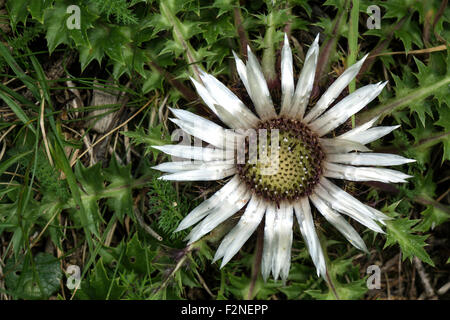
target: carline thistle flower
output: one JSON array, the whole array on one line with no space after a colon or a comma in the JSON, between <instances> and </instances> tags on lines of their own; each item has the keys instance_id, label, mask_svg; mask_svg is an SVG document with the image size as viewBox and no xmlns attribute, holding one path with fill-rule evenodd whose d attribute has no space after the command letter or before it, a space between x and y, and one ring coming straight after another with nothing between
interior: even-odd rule
<instances>
[{"instance_id":1,"label":"carline thistle flower","mask_svg":"<svg viewBox=\"0 0 450 320\"><path fill-rule=\"evenodd\" d=\"M314 80L319 49L317 36L308 51L296 87L294 83L292 54L286 34L281 54L281 100L279 105L273 103L268 86L257 59L248 47L248 60L246 64L234 54L238 73L251 101L249 108L229 89L213 76L200 70L201 83L191 78L198 93L208 107L231 131L185 110L170 109L178 119L170 119L185 132L211 145L207 146L166 145L153 147L167 154L188 160L162 163L153 168L170 174L164 175L159 179L178 181L207 181L218 180L233 176L219 191L198 206L183 219L176 231L182 230L197 224L186 237L190 244L195 242L245 207L245 211L236 225L223 239L215 254L214 261L222 258L221 268L228 263L250 237L260 224L264 222L264 237L261 272L265 281L272 271L273 278L285 281L289 274L293 236L294 213L310 255L319 276L326 277L326 263L314 225L311 205L354 246L367 253L367 248L360 236L341 214L348 216L375 232L384 233L381 227L389 217L377 210L362 203L333 183L333 178L354 181L377 181L389 183L401 183L411 176L398 171L378 167L404 164L415 161L397 155L371 152L365 145L388 134L399 126L383 126L373 127L378 117L335 137L326 137L334 130L376 98L387 83L370 84L360 88L329 108L334 101L358 73L367 55L342 73L325 92L313 107L306 112ZM256 131L264 133L264 139L255 140ZM265 137L270 133L270 143ZM254 108L256 115L249 109Z\"/></svg>"}]
</instances>

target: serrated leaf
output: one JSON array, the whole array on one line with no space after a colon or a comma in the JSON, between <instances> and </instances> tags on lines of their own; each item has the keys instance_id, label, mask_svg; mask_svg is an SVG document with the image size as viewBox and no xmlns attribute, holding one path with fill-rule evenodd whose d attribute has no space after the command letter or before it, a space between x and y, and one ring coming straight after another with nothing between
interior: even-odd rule
<instances>
[{"instance_id":1,"label":"serrated leaf","mask_svg":"<svg viewBox=\"0 0 450 320\"><path fill-rule=\"evenodd\" d=\"M437 226L442 224L446 222L450 219L450 215L446 212L434 206L430 205L420 214L424 217L423 218L422 222L417 226L414 229L418 231L425 232L431 229L432 230Z\"/></svg>"},{"instance_id":2,"label":"serrated leaf","mask_svg":"<svg viewBox=\"0 0 450 320\"><path fill-rule=\"evenodd\" d=\"M8 0L6 6L7 6L12 25L15 26L20 22L26 23L25 22L27 18L28 14L27 8L28 0Z\"/></svg>"},{"instance_id":3,"label":"serrated leaf","mask_svg":"<svg viewBox=\"0 0 450 320\"><path fill-rule=\"evenodd\" d=\"M415 256L422 261L434 266L434 262L433 262L424 248L428 244L424 241L428 238L428 235L419 235L415 233L414 227L419 220L411 220L407 218L399 218L390 221L386 221L387 232L386 241L384 248L388 247L395 244L399 245L402 251L403 261L407 258L411 259Z\"/></svg>"},{"instance_id":4,"label":"serrated leaf","mask_svg":"<svg viewBox=\"0 0 450 320\"><path fill-rule=\"evenodd\" d=\"M93 166L86 168L79 162L75 165L75 176L81 185L81 200L86 213L87 223L86 227L95 235L99 236L99 226L101 219L100 211L98 201L98 194L104 189L104 179L101 172L101 164L99 163ZM81 224L78 207L77 209L74 205L69 211L72 217L76 223Z\"/></svg>"},{"instance_id":5,"label":"serrated leaf","mask_svg":"<svg viewBox=\"0 0 450 320\"><path fill-rule=\"evenodd\" d=\"M395 35L403 44L406 52L408 52L412 49L412 45L415 44L418 48L422 48L423 46L421 35L421 31L417 22L412 20L411 15L404 23L401 28L400 28L394 32Z\"/></svg>"},{"instance_id":6,"label":"serrated leaf","mask_svg":"<svg viewBox=\"0 0 450 320\"><path fill-rule=\"evenodd\" d=\"M236 276L230 273L228 275L228 279L231 285L227 289L235 296L241 299L254 299L252 298L261 299L266 299L271 295L276 294L276 288L282 285L281 283L277 283L272 280L266 283L260 278L254 283L254 287L252 289L252 295L253 296L249 297L250 288L252 284L251 279L244 276Z\"/></svg>"},{"instance_id":7,"label":"serrated leaf","mask_svg":"<svg viewBox=\"0 0 450 320\"><path fill-rule=\"evenodd\" d=\"M131 164L127 166L120 166L114 156L112 158L109 167L104 170L104 175L109 183L104 192L108 196L107 205L117 216L122 223L126 214L132 215L133 211L133 204L131 190L131 185L133 181L133 178L131 174Z\"/></svg>"},{"instance_id":8,"label":"serrated leaf","mask_svg":"<svg viewBox=\"0 0 450 320\"><path fill-rule=\"evenodd\" d=\"M93 28L93 23L98 17L94 15L84 6L78 6L80 9L80 28L69 29L67 25L67 19L74 13L66 12L71 3L64 1L57 3L52 7L45 10L44 15L44 25L46 29L46 37L50 54L52 53L58 45L63 44L70 45L74 44L77 46L89 46L89 41L87 33L88 29Z\"/></svg>"},{"instance_id":9,"label":"serrated leaf","mask_svg":"<svg viewBox=\"0 0 450 320\"><path fill-rule=\"evenodd\" d=\"M337 298L334 292L335 291L339 299L344 300L354 300L362 298L367 291L368 290L365 279L359 279L359 272L358 267L353 266L353 260L351 259L338 258L338 259L329 262L328 273L334 287L334 291L329 287L325 293L319 290L306 290L305 292L316 299L325 300L334 300ZM354 280L347 283L342 283L339 276L342 276L345 275L349 278Z\"/></svg>"},{"instance_id":10,"label":"serrated leaf","mask_svg":"<svg viewBox=\"0 0 450 320\"><path fill-rule=\"evenodd\" d=\"M81 288L77 291L76 296L77 298L85 300L116 300L121 298L126 289L126 288L120 285L117 278L110 278L103 264L102 258L96 264L92 272L89 277L81 282Z\"/></svg>"},{"instance_id":11,"label":"serrated leaf","mask_svg":"<svg viewBox=\"0 0 450 320\"><path fill-rule=\"evenodd\" d=\"M131 240L127 244L125 256L123 258L123 262L126 267L139 273L145 275L150 275L155 269L152 265L152 261L156 254L156 252L150 250L148 246L142 245L136 233Z\"/></svg>"},{"instance_id":12,"label":"serrated leaf","mask_svg":"<svg viewBox=\"0 0 450 320\"><path fill-rule=\"evenodd\" d=\"M30 2L28 6L28 10L31 14L32 18L38 21L42 24L44 19L44 9L49 5L51 1L45 0L34 0Z\"/></svg>"},{"instance_id":13,"label":"serrated leaf","mask_svg":"<svg viewBox=\"0 0 450 320\"><path fill-rule=\"evenodd\" d=\"M340 300L355 300L360 299L364 296L368 289L367 288L366 281L363 279L352 282L343 284L339 284L339 285L335 287L336 292ZM336 300L335 294L330 290L323 294L320 290L306 290L305 292L315 299L324 300Z\"/></svg>"},{"instance_id":14,"label":"serrated leaf","mask_svg":"<svg viewBox=\"0 0 450 320\"><path fill-rule=\"evenodd\" d=\"M162 124L160 124L151 128L146 134L142 128L140 128L134 132L123 132L123 134L131 138L134 144L146 144L147 146L145 154L147 154L151 151L155 160L158 155L160 151L149 147L155 145L159 146L161 145L170 144L171 140L169 136L165 134Z\"/></svg>"}]
</instances>

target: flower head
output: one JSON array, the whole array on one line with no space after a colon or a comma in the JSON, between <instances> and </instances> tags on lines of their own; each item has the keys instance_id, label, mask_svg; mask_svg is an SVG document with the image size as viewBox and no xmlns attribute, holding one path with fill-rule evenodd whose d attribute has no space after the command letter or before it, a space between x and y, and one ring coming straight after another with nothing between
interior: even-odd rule
<instances>
[{"instance_id":1,"label":"flower head","mask_svg":"<svg viewBox=\"0 0 450 320\"><path fill-rule=\"evenodd\" d=\"M258 60L248 47L248 60L246 64L234 54L238 73L252 104L247 106L235 94L212 75L201 72L201 82L191 79L199 95L214 114L226 125L233 130L228 130L206 119L184 110L171 109L177 119L172 119L182 130L210 144L211 147L178 145L170 145L154 147L164 152L188 160L163 163L153 168L169 173L159 179L179 181L210 181L232 177L222 188L188 214L178 226L177 231L196 225L188 235L189 244L195 242L245 207L244 212L235 227L225 236L215 254L214 261L222 258L222 267L236 254L260 224L264 222L264 238L261 274L266 280L271 272L274 278L286 279L289 273L293 235L294 214L318 275L326 276L326 266L322 248L315 230L311 205L349 241L355 248L368 252L361 237L342 215L352 218L375 232L384 232L380 226L388 217L381 212L362 203L332 182L333 178L354 181L375 181L399 183L410 177L402 172L378 167L404 164L414 161L397 155L377 153L372 153L365 145L388 134L398 127L373 127L377 118L335 137L325 137L377 97L387 83L369 84L348 95L330 108L335 100L358 73L366 57L350 67L334 81L313 107L307 110L314 79L319 49L317 36L308 51L296 85L294 84L293 57L286 35L281 53L281 101L274 104ZM270 135L270 142L265 138Z\"/></svg>"}]
</instances>

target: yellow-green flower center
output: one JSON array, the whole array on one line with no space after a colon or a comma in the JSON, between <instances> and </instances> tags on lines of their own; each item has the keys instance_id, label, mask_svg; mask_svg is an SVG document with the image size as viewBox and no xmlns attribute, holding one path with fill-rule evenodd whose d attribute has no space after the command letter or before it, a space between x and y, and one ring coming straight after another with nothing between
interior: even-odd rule
<instances>
[{"instance_id":1,"label":"yellow-green flower center","mask_svg":"<svg viewBox=\"0 0 450 320\"><path fill-rule=\"evenodd\" d=\"M238 166L238 172L242 180L256 193L271 201L278 203L282 200L289 200L298 199L311 193L320 178L322 171L321 165L324 155L317 136L305 125L300 121L280 118L271 120L261 123L257 129L267 129L267 140L258 139L257 152L258 156L256 161L251 159L247 151L246 163ZM271 138L273 129L278 129L278 143L274 143Z\"/></svg>"}]
</instances>

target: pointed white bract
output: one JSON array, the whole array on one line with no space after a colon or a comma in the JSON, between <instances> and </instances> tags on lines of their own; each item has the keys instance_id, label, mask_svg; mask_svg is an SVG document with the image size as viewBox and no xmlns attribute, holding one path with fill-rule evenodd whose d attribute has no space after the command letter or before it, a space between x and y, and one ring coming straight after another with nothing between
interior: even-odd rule
<instances>
[{"instance_id":1,"label":"pointed white bract","mask_svg":"<svg viewBox=\"0 0 450 320\"><path fill-rule=\"evenodd\" d=\"M351 206L343 200L338 197L339 193L330 192L326 189L320 184L316 188L316 194L325 201L326 201L331 208L350 217L370 229L376 232L384 233L378 224L376 224L374 220L372 220L371 216L363 213L357 210Z\"/></svg>"},{"instance_id":2,"label":"pointed white bract","mask_svg":"<svg viewBox=\"0 0 450 320\"><path fill-rule=\"evenodd\" d=\"M214 98L212 94L210 94L206 88L192 77L190 77L190 79L196 89L197 92L207 106L218 116L217 112L214 106L217 102ZM234 124L225 122L230 128L234 128Z\"/></svg>"},{"instance_id":3,"label":"pointed white bract","mask_svg":"<svg viewBox=\"0 0 450 320\"><path fill-rule=\"evenodd\" d=\"M350 139L359 135L363 132L370 128L378 121L379 117L380 116L377 116L363 124L356 127L336 137L336 138L341 139Z\"/></svg>"},{"instance_id":4,"label":"pointed white bract","mask_svg":"<svg viewBox=\"0 0 450 320\"><path fill-rule=\"evenodd\" d=\"M286 202L280 202L280 208L276 210L276 214L274 226L274 242L272 266L272 271L275 281L280 276L283 282L285 282L288 276L289 272L291 256L291 250L293 234L292 235L293 219L293 206Z\"/></svg>"},{"instance_id":5,"label":"pointed white bract","mask_svg":"<svg viewBox=\"0 0 450 320\"><path fill-rule=\"evenodd\" d=\"M346 139L363 144L367 144L376 140L388 134L394 130L400 127L399 125L395 126L382 126L371 128L368 129L356 135L348 137L346 137Z\"/></svg>"},{"instance_id":6,"label":"pointed white bract","mask_svg":"<svg viewBox=\"0 0 450 320\"><path fill-rule=\"evenodd\" d=\"M236 192L241 183L238 176L234 176L231 180L211 197L203 202L189 213L180 223L175 231L176 232L183 230L197 223L217 207L221 207L224 205L225 201L229 195Z\"/></svg>"},{"instance_id":7,"label":"pointed white bract","mask_svg":"<svg viewBox=\"0 0 450 320\"><path fill-rule=\"evenodd\" d=\"M344 237L354 246L359 249L365 252L368 252L367 248L363 240L352 226L340 215L337 212L330 208L329 204L322 200L317 194L313 194L309 197L315 206L328 222L341 232Z\"/></svg>"},{"instance_id":8,"label":"pointed white bract","mask_svg":"<svg viewBox=\"0 0 450 320\"><path fill-rule=\"evenodd\" d=\"M247 70L245 65L243 61L238 57L234 51L232 52L235 59L236 67L238 74L245 88L250 97L251 97L250 93L250 89L247 76Z\"/></svg>"},{"instance_id":9,"label":"pointed white bract","mask_svg":"<svg viewBox=\"0 0 450 320\"><path fill-rule=\"evenodd\" d=\"M294 93L295 85L294 86L293 61L292 52L289 43L288 39L287 34L285 34L284 43L281 54L281 76L282 98L282 104L281 108L280 115L287 116L291 108Z\"/></svg>"},{"instance_id":10,"label":"pointed white bract","mask_svg":"<svg viewBox=\"0 0 450 320\"><path fill-rule=\"evenodd\" d=\"M162 176L157 179L163 180L170 181L212 181L222 179L230 176L235 174L236 170L235 165L231 164L223 168L219 168L215 167L203 169L183 171Z\"/></svg>"},{"instance_id":11,"label":"pointed white bract","mask_svg":"<svg viewBox=\"0 0 450 320\"><path fill-rule=\"evenodd\" d=\"M308 198L304 197L298 202L294 204L294 209L301 233L304 239L309 253L315 266L317 271L317 275L325 278L326 274L326 265L324 256L321 245L314 226L314 223Z\"/></svg>"},{"instance_id":12,"label":"pointed white bract","mask_svg":"<svg viewBox=\"0 0 450 320\"><path fill-rule=\"evenodd\" d=\"M274 251L275 245L275 222L277 213L274 204L270 204L267 208L265 216L264 235L263 253L262 257L261 268L261 272L264 279L266 282L272 270L273 260L275 249Z\"/></svg>"},{"instance_id":13,"label":"pointed white bract","mask_svg":"<svg viewBox=\"0 0 450 320\"><path fill-rule=\"evenodd\" d=\"M324 176L326 177L349 180L352 181L375 181L389 183L402 183L407 181L405 179L412 177L411 176L395 170L381 168L363 167L357 167L346 165L337 164L329 162L325 162L324 165L325 169Z\"/></svg>"},{"instance_id":14,"label":"pointed white bract","mask_svg":"<svg viewBox=\"0 0 450 320\"><path fill-rule=\"evenodd\" d=\"M384 224L383 220L391 219L390 218L377 210L374 209L376 212L368 209L366 205L365 205L355 198L340 188L324 177L321 177L320 183L334 198L338 198L340 202L344 203L344 204L353 208L361 213L366 215L371 218L378 221L383 224Z\"/></svg>"},{"instance_id":15,"label":"pointed white bract","mask_svg":"<svg viewBox=\"0 0 450 320\"><path fill-rule=\"evenodd\" d=\"M204 141L209 143L214 146L223 149L227 147L229 148L233 148L235 139L238 135L234 132L230 130L226 130L220 126L211 121L184 110L169 108L178 119L169 119L176 124L187 133Z\"/></svg>"},{"instance_id":16,"label":"pointed white bract","mask_svg":"<svg viewBox=\"0 0 450 320\"><path fill-rule=\"evenodd\" d=\"M307 123L311 122L321 115L333 102L356 76L361 68L361 67L368 55L367 54L359 61L344 71L341 76L337 78L321 97L317 103L306 116L304 120L306 124Z\"/></svg>"},{"instance_id":17,"label":"pointed white bract","mask_svg":"<svg viewBox=\"0 0 450 320\"><path fill-rule=\"evenodd\" d=\"M264 201L253 196L248 204L244 213L237 224L227 235L223 240L216 252L213 262L223 257L221 268L227 264L231 259L240 249L243 245L250 237L259 225L263 217L266 210L266 206Z\"/></svg>"},{"instance_id":18,"label":"pointed white bract","mask_svg":"<svg viewBox=\"0 0 450 320\"><path fill-rule=\"evenodd\" d=\"M261 270L263 278L266 281L272 271L272 273L275 280L280 276L284 283L288 277L291 258L291 249L293 236L292 232L293 222L293 208L292 204L283 201L278 209L272 204L267 207L265 220L264 241Z\"/></svg>"},{"instance_id":19,"label":"pointed white bract","mask_svg":"<svg viewBox=\"0 0 450 320\"><path fill-rule=\"evenodd\" d=\"M386 215L380 211L376 209L364 204L364 205L368 211L369 210L375 216L376 216L381 223L386 224L382 221L386 220L390 220L394 219Z\"/></svg>"},{"instance_id":20,"label":"pointed white bract","mask_svg":"<svg viewBox=\"0 0 450 320\"><path fill-rule=\"evenodd\" d=\"M294 94L292 106L288 114L294 118L301 119L303 118L306 108L308 104L314 81L316 69L317 61L319 53L319 47L318 43L319 39L319 33L315 39L308 51L305 60L304 65L301 72L297 83L295 92Z\"/></svg>"},{"instance_id":21,"label":"pointed white bract","mask_svg":"<svg viewBox=\"0 0 450 320\"><path fill-rule=\"evenodd\" d=\"M267 120L276 117L276 113L273 104L269 91L268 87L259 63L257 59L251 51L250 46L247 48L248 58L246 69L247 71L247 76L250 92L250 96L252 100L255 107L256 111L259 116L261 120Z\"/></svg>"},{"instance_id":22,"label":"pointed white bract","mask_svg":"<svg viewBox=\"0 0 450 320\"><path fill-rule=\"evenodd\" d=\"M219 119L229 127L234 129L235 128L247 128L248 122L244 117L240 117L240 113L246 113L245 110L241 112L236 112L236 110L230 110L220 107L219 103L214 99L212 94L201 84L191 77L190 78L196 89L198 94L213 113L217 115Z\"/></svg>"},{"instance_id":23,"label":"pointed white bract","mask_svg":"<svg viewBox=\"0 0 450 320\"><path fill-rule=\"evenodd\" d=\"M400 165L416 161L412 159L408 159L398 155L393 154L379 153L347 153L345 154L331 154L327 156L327 161L335 163L348 164L352 165L373 166L387 166Z\"/></svg>"},{"instance_id":24,"label":"pointed white bract","mask_svg":"<svg viewBox=\"0 0 450 320\"><path fill-rule=\"evenodd\" d=\"M349 140L333 138L332 139L324 138L320 138L319 140L324 149L327 154L346 153L352 151L357 151L366 152L371 150L362 144L358 142L356 142Z\"/></svg>"},{"instance_id":25,"label":"pointed white bract","mask_svg":"<svg viewBox=\"0 0 450 320\"><path fill-rule=\"evenodd\" d=\"M353 115L359 111L379 95L379 94L387 83L387 82L364 86L357 90L337 103L336 105L317 119L310 123L310 127L320 136L323 136L343 123Z\"/></svg>"},{"instance_id":26,"label":"pointed white bract","mask_svg":"<svg viewBox=\"0 0 450 320\"><path fill-rule=\"evenodd\" d=\"M176 232L194 226L186 238L189 244L198 240L241 210L245 210L237 223L223 239L215 254L214 261L222 258L221 267L225 266L249 239L264 219L264 234L261 267L262 278L266 281L271 273L275 279L281 278L283 282L287 281L291 260L291 249L293 238L293 217L295 213L305 243L319 276L326 278L327 268L321 243L315 229L310 200L319 213L346 238L354 247L367 252L366 245L354 228L346 220L347 216L375 232L383 233L382 225L391 218L378 210L364 204L336 185L328 178L355 181L378 181L388 183L405 182L410 176L399 171L376 167L406 164L415 161L394 154L370 153L367 144L386 135L399 126L373 127L378 120L378 116L336 137L324 137L343 123L377 97L386 83L371 84L360 88L331 107L334 101L357 75L367 55L345 71L333 83L314 106L306 113L314 80L319 50L318 35L308 50L301 73L295 87L293 58L287 35L285 35L281 56L281 85L282 93L279 118L299 120L319 137L319 143L325 155L322 165L323 173L308 194L296 200L270 201L253 192L237 173L235 150L245 138L245 130L257 128L262 121L276 119L277 115L266 80L256 57L248 47L248 60L246 64L233 52L237 71L258 115L253 114L235 94L213 76L200 70L201 82L191 79L199 95L212 112L229 128L236 129L241 133L232 132L210 121L185 110L170 109L177 119L169 119L187 133L205 142L208 146L165 145L153 147L169 155L189 160L162 163L152 168L165 172L159 179L176 181L219 180L234 175L223 187L189 213L181 222Z\"/></svg>"},{"instance_id":27,"label":"pointed white bract","mask_svg":"<svg viewBox=\"0 0 450 320\"><path fill-rule=\"evenodd\" d=\"M196 226L192 229L190 233L186 238L189 239L188 245L196 241L208 233L217 226L224 221L233 215L247 204L251 196L250 191L246 189L245 185L241 184L235 192L229 194L222 202L221 207L216 207Z\"/></svg>"},{"instance_id":28,"label":"pointed white bract","mask_svg":"<svg viewBox=\"0 0 450 320\"><path fill-rule=\"evenodd\" d=\"M174 173L184 171L205 169L212 168L222 169L226 169L230 167L230 165L234 165L234 160L216 161L211 161L207 162L201 161L194 161L188 160L190 161L183 161L165 162L151 168L153 169L168 173Z\"/></svg>"},{"instance_id":29,"label":"pointed white bract","mask_svg":"<svg viewBox=\"0 0 450 320\"><path fill-rule=\"evenodd\" d=\"M167 154L178 157L188 159L207 161L222 160L233 159L234 153L230 152L227 150L208 148L198 147L186 145L165 145L161 146L152 146L153 148L161 151Z\"/></svg>"},{"instance_id":30,"label":"pointed white bract","mask_svg":"<svg viewBox=\"0 0 450 320\"><path fill-rule=\"evenodd\" d=\"M258 123L258 119L242 102L234 93L219 81L213 76L209 74L202 72L200 76L203 83L209 94L214 97L214 99L218 105L222 106L225 109L238 120L245 123L246 127L245 128L253 127ZM237 128L234 125L233 128Z\"/></svg>"}]
</instances>

